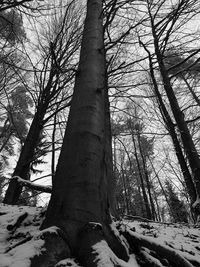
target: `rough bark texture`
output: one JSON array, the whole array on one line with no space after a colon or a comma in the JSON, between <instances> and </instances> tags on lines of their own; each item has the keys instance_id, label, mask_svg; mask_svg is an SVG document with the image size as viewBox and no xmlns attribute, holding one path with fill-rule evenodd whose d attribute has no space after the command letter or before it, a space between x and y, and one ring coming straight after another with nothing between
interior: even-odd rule
<instances>
[{"instance_id":1,"label":"rough bark texture","mask_svg":"<svg viewBox=\"0 0 200 267\"><path fill-rule=\"evenodd\" d=\"M109 183L111 183L110 149L109 130L109 120L106 116L106 107L105 98L107 97L106 90L105 56L103 38L102 15L102 0L88 0L87 5L87 12L81 48L79 67L77 72L73 97L63 144L56 171L51 199L48 208L46 218L41 228L45 228L54 225L62 229L65 233L65 237L73 253L77 254L80 250L79 245L81 242L80 237L80 233L85 226L90 222L96 222L102 224L102 230L108 243L117 255L127 260L127 257L125 249L110 230L108 226L111 221L110 212L110 188Z\"/></svg>"}]
</instances>

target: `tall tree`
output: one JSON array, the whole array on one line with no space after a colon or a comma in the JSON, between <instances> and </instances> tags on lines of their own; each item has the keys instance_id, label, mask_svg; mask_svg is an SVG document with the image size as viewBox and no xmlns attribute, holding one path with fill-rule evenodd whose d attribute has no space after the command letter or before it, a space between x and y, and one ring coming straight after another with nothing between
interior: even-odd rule
<instances>
[{"instance_id":1,"label":"tall tree","mask_svg":"<svg viewBox=\"0 0 200 267\"><path fill-rule=\"evenodd\" d=\"M110 211L110 182L113 177L109 177L111 172L110 169L108 145L110 146L109 133L108 107L106 79L105 58L102 17L102 1L98 0L89 0L87 3L87 12L83 34L79 65L76 77L74 92L66 131L61 152L58 163L53 185L53 189L45 220L42 226L43 229L54 225L58 227L63 231L67 241L72 251L79 259L82 264L88 266L94 266L94 254L92 254L92 245L101 240L106 240L115 253L122 258L127 259L125 248L113 233L108 225L111 223ZM97 225L101 224L100 229Z\"/></svg>"},{"instance_id":2,"label":"tall tree","mask_svg":"<svg viewBox=\"0 0 200 267\"><path fill-rule=\"evenodd\" d=\"M36 85L36 95L38 92L38 97L36 103L36 110L29 130L23 146L16 166L12 176L14 177L18 176L26 180L30 180L30 175L31 167L37 157L37 149L40 144L41 138L43 135L45 125L50 119L54 117L55 113L68 106L70 102L71 94L65 92L65 96L63 96L64 87L70 88L70 84L74 77L76 65L76 53L79 48L79 39L81 26L80 23L80 17L75 16L75 10L74 1L70 1L65 8L64 15L59 18L57 25L50 25L55 27L53 32L49 32L53 38L48 44L48 51L41 51L44 57L41 71L36 71L34 79L39 82ZM16 179L11 179L4 199L4 203L9 204L17 204L19 198L23 187Z\"/></svg>"},{"instance_id":3,"label":"tall tree","mask_svg":"<svg viewBox=\"0 0 200 267\"><path fill-rule=\"evenodd\" d=\"M177 156L181 165L182 170L185 170L185 178L187 179L186 184L191 185L188 189L188 192L193 192L191 198L193 200L193 206L198 214L200 211L199 207L200 183L200 160L199 155L186 120L184 112L181 108L180 101L175 91L175 86L170 75L170 69L166 63L165 53L166 53L173 42L176 43L176 39L175 34L189 22L196 15L196 9L199 9L199 5L198 1L176 1L175 4L168 7L166 1L151 3L153 2L147 0L145 5L151 27L150 40L148 44L145 39L146 44L139 39L141 46L143 46L149 56L150 63L159 73L163 86L155 87L155 81L154 84L154 89L163 90L167 97L167 100L169 104L170 111L167 115L166 105L164 110L162 105L162 113L164 114L167 128L170 129ZM181 142L187 158L191 170L192 176L188 171L186 161L183 159L181 149L177 142L176 131L173 130L174 121L180 136ZM189 53L188 59L198 53L199 49L193 48ZM156 93L156 94L159 99L159 105L161 105L161 101L163 101L163 97L160 92ZM184 35L179 35L182 42L185 37ZM154 53L152 53L149 44L154 48ZM177 63L177 65L183 64L187 60ZM151 73L151 78L155 80L155 75ZM171 117L167 118L169 113L173 113ZM193 35L191 35L191 43L193 40ZM191 15L188 18L186 13ZM194 197L196 197L196 201L194 202Z\"/></svg>"}]
</instances>

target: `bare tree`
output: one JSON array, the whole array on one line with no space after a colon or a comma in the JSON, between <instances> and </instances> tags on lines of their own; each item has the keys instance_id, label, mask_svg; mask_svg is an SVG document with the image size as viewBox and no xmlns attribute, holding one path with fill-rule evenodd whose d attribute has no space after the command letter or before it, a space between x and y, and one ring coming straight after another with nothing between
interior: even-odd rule
<instances>
[{"instance_id":1,"label":"bare tree","mask_svg":"<svg viewBox=\"0 0 200 267\"><path fill-rule=\"evenodd\" d=\"M200 182L199 178L200 172L200 161L198 152L185 118L184 111L181 107L180 99L175 92L175 85L170 74L170 69L166 62L165 54L173 43L177 45L176 40L175 33L185 26L184 25L193 19L199 6L198 1L177 1L176 5L166 7L166 1L152 3L151 1L145 1L145 7L149 16L150 30L150 35L147 37L148 41L143 37L139 37L140 45L144 48L148 55L150 64L150 73L161 111L163 115L167 127L172 137L177 156L183 172L190 196L193 201L193 207L196 207L196 212L199 213L198 202L200 191ZM188 50L189 55L186 59L172 67L173 68L177 67L182 64L200 51L194 48L190 51ZM163 90L167 97L170 109L170 112L164 107L164 103L159 90ZM184 150L187 159L184 159L183 153L176 134L175 127L176 126L179 133ZM162 81L162 86L158 86L159 83L154 71L158 71ZM183 42L184 38L187 38L183 35L180 35L179 42ZM188 160L192 175L187 167L186 160ZM188 38L190 38L191 43L194 39L194 35L191 34ZM171 118L168 113L173 114ZM194 198L196 198L196 202L194 203ZM165 9L166 13L162 13ZM190 16L185 15L190 13Z\"/></svg>"},{"instance_id":2,"label":"bare tree","mask_svg":"<svg viewBox=\"0 0 200 267\"><path fill-rule=\"evenodd\" d=\"M60 19L58 24L54 25L56 32L51 33L54 39L49 42L48 51L43 51L44 59L41 71L35 70L36 89L36 111L27 136L23 146L12 177L18 176L26 180L30 180L30 174L31 168L35 161L37 161L37 157L43 155L43 153L38 155L37 150L43 135L45 126L55 115L58 112L70 105L70 101L72 92L69 90L76 71L76 54L79 48L80 28L81 30L80 17L74 13L78 10L75 10L74 1L71 1L66 7L64 15ZM4 203L11 204L16 204L22 191L22 185L15 179L11 179L4 199Z\"/></svg>"}]
</instances>

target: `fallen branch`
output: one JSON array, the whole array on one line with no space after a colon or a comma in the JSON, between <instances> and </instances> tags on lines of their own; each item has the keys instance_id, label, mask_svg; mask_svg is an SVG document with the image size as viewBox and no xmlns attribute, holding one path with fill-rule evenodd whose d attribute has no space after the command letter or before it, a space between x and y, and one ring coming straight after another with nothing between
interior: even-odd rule
<instances>
[{"instance_id":1,"label":"fallen branch","mask_svg":"<svg viewBox=\"0 0 200 267\"><path fill-rule=\"evenodd\" d=\"M126 214L122 217L125 219L130 219L134 221L135 220L145 222L158 223L156 221L150 220L149 219L138 216L134 216Z\"/></svg>"},{"instance_id":2,"label":"fallen branch","mask_svg":"<svg viewBox=\"0 0 200 267\"><path fill-rule=\"evenodd\" d=\"M25 180L18 176L15 176L11 179L16 179L19 184L26 187L30 188L34 190L43 192L47 193L51 193L52 191L52 187L50 186L46 186L35 184L30 181Z\"/></svg>"},{"instance_id":3,"label":"fallen branch","mask_svg":"<svg viewBox=\"0 0 200 267\"><path fill-rule=\"evenodd\" d=\"M148 223L156 223L166 225L170 226L168 225L175 225L175 223L173 223L163 222L150 220L146 218L144 218L140 216L134 216L126 214L127 215L123 215L123 218L126 219L134 221L134 220Z\"/></svg>"},{"instance_id":4,"label":"fallen branch","mask_svg":"<svg viewBox=\"0 0 200 267\"><path fill-rule=\"evenodd\" d=\"M5 253L9 252L11 250L16 247L21 245L31 240L32 238L33 237L29 234L28 236L16 243L8 247L5 251Z\"/></svg>"},{"instance_id":5,"label":"fallen branch","mask_svg":"<svg viewBox=\"0 0 200 267\"><path fill-rule=\"evenodd\" d=\"M8 225L7 228L8 231L15 231L21 224L28 215L28 213L26 212L22 213L14 222L14 223Z\"/></svg>"},{"instance_id":6,"label":"fallen branch","mask_svg":"<svg viewBox=\"0 0 200 267\"><path fill-rule=\"evenodd\" d=\"M8 213L4 212L0 212L0 216L6 215Z\"/></svg>"}]
</instances>

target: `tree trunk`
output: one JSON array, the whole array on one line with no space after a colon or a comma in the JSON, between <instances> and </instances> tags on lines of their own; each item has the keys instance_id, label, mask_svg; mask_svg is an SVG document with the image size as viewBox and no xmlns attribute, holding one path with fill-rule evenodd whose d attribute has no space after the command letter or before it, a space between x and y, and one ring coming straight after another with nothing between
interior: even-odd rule
<instances>
[{"instance_id":1,"label":"tree trunk","mask_svg":"<svg viewBox=\"0 0 200 267\"><path fill-rule=\"evenodd\" d=\"M54 121L52 135L52 149L51 162L51 166L52 180L54 179L55 171L55 156L56 148L55 144L56 134L56 129L57 117L57 113L55 113L54 117Z\"/></svg>"},{"instance_id":2,"label":"tree trunk","mask_svg":"<svg viewBox=\"0 0 200 267\"><path fill-rule=\"evenodd\" d=\"M180 108L175 94L171 85L170 79L168 75L167 70L164 63L162 54L160 50L158 38L155 30L155 26L152 17L151 18L152 33L154 40L154 46L155 52L157 59L160 72L163 82L163 86L164 88L170 104L171 109L179 130L184 149L186 153L193 176L194 180L195 187L197 195L197 199L199 199L200 197L200 159L189 130L186 122L184 118L184 115ZM195 211L199 213L200 213L200 206L200 202L197 208L199 209Z\"/></svg>"},{"instance_id":3,"label":"tree trunk","mask_svg":"<svg viewBox=\"0 0 200 267\"><path fill-rule=\"evenodd\" d=\"M30 166L32 162L34 157L35 149L37 147L40 135L43 128L43 120L46 110L43 108L42 110L38 109L31 124L29 131L21 151L16 167L13 173L13 177L18 176L25 180L30 180ZM18 183L17 179L12 179L11 177L8 188L6 192L5 197L3 202L6 204L17 204L18 201L22 191L23 186L22 185Z\"/></svg>"},{"instance_id":4,"label":"tree trunk","mask_svg":"<svg viewBox=\"0 0 200 267\"><path fill-rule=\"evenodd\" d=\"M150 218L151 220L152 216L150 208L148 199L145 188L143 177L142 171L141 169L139 160L137 152L136 143L134 136L134 133L133 133L131 125L129 125L129 126L131 130L131 134L134 147L134 154L136 159L138 171L139 173L141 185L142 193L144 201L146 211L146 215L149 220Z\"/></svg>"},{"instance_id":5,"label":"tree trunk","mask_svg":"<svg viewBox=\"0 0 200 267\"><path fill-rule=\"evenodd\" d=\"M127 214L129 215L130 214L129 203L129 195L127 191L129 190L127 190L127 186L126 182L123 168L122 163L121 165L121 171L122 175L121 175L123 187L124 187L124 192L125 208L126 215Z\"/></svg>"},{"instance_id":6,"label":"tree trunk","mask_svg":"<svg viewBox=\"0 0 200 267\"><path fill-rule=\"evenodd\" d=\"M155 78L152 62L150 56L149 59L149 63L151 78L153 83L154 89L157 99L159 106L160 111L167 129L171 137L175 151L178 160L183 176L187 188L187 192L190 198L191 204L196 200L196 192L193 180L184 157L183 152L176 133L174 124L166 108L161 95L158 88L157 82Z\"/></svg>"},{"instance_id":7,"label":"tree trunk","mask_svg":"<svg viewBox=\"0 0 200 267\"><path fill-rule=\"evenodd\" d=\"M148 195L149 195L149 199L151 207L151 210L152 220L155 220L157 216L156 212L155 207L152 196L151 187L150 181L147 168L145 156L143 153L141 145L140 134L141 133L137 132L137 136L139 149L142 161L143 168L146 182Z\"/></svg>"},{"instance_id":8,"label":"tree trunk","mask_svg":"<svg viewBox=\"0 0 200 267\"><path fill-rule=\"evenodd\" d=\"M106 240L115 253L122 258L127 259L127 255L125 249L112 233L108 226L111 222L110 212L111 200L111 191L110 182L112 184L110 154L111 149L110 134L110 128L109 117L105 115L109 108L106 107L105 98L107 102L107 92L105 64L105 57L102 20L102 0L88 0L87 5L87 12L83 34L80 56L79 67L76 75L74 92L69 115L68 122L53 184L52 194L48 208L46 218L42 226L42 229L55 225L60 228L65 234L65 238L73 253L84 262L85 261L80 247L82 243L81 238L85 235L80 234L88 223L93 222L100 223ZM88 234L89 239L93 237ZM88 244L95 242L91 240ZM95 240L100 238L95 236Z\"/></svg>"},{"instance_id":9,"label":"tree trunk","mask_svg":"<svg viewBox=\"0 0 200 267\"><path fill-rule=\"evenodd\" d=\"M158 181L160 187L165 198L166 202L168 205L170 213L172 216L173 218L174 216L173 210L172 210L169 202L168 197L165 190L163 186L160 178L154 167L154 166L150 158L149 159L149 160L151 164L153 170Z\"/></svg>"}]
</instances>

